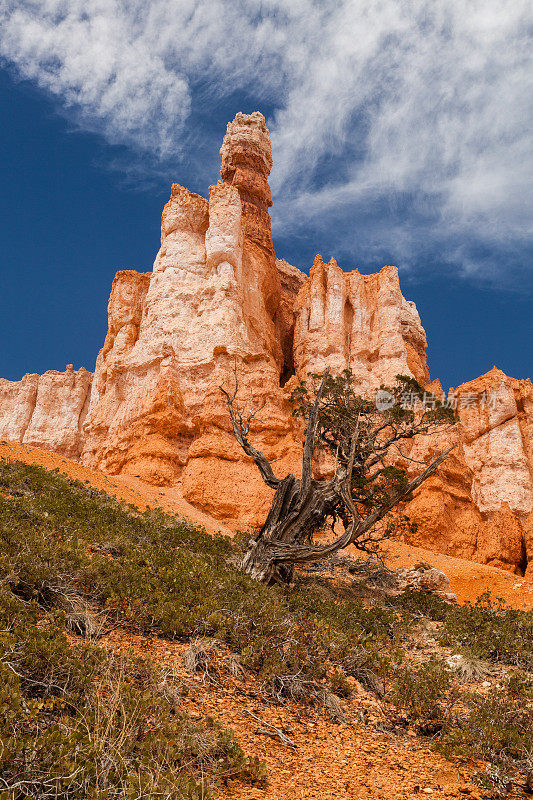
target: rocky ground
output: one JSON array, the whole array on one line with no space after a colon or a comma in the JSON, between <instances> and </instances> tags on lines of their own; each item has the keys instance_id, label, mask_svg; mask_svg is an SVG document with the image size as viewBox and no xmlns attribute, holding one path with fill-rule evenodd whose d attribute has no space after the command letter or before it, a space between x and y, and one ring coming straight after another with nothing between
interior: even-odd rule
<instances>
[{"instance_id":1,"label":"rocky ground","mask_svg":"<svg viewBox=\"0 0 533 800\"><path fill-rule=\"evenodd\" d=\"M254 681L225 676L222 682L205 674L191 675L183 666L183 655L189 646L129 634L123 631L115 631L103 640L106 647L120 651L129 650L151 659L181 678L188 688L189 696L183 703L190 714L211 715L235 731L245 752L258 756L267 764L269 785L265 790L230 781L219 797L225 800L338 800L409 800L425 796L437 798L485 798L470 779L476 765L453 763L441 757L412 735L399 735L391 731L386 709L357 683L352 698L341 705L345 722L337 723L325 709L307 708L288 702L283 706L273 705L262 698ZM219 649L211 655L214 663L225 655ZM523 791L516 789L508 798L524 797ZM286 736L290 742L284 744L276 731Z\"/></svg>"}]
</instances>

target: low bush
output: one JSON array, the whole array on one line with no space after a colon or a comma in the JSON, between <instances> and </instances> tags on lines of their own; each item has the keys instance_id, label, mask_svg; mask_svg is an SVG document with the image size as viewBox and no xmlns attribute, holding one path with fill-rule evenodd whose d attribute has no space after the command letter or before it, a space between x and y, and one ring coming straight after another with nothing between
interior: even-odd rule
<instances>
[{"instance_id":1,"label":"low bush","mask_svg":"<svg viewBox=\"0 0 533 800\"><path fill-rule=\"evenodd\" d=\"M487 761L491 766L485 778L490 782L491 773L495 777L492 783L501 791L516 772L530 768L530 759L533 747L532 705L513 695L508 688L492 690L487 697L473 694L463 698L464 710L438 743L438 749L446 755ZM498 786L502 776L506 776L502 786Z\"/></svg>"},{"instance_id":2,"label":"low bush","mask_svg":"<svg viewBox=\"0 0 533 800\"><path fill-rule=\"evenodd\" d=\"M445 663L433 657L428 661L415 668L411 665L401 666L395 671L393 687L390 692L388 699L395 705L405 710L411 720L416 722L421 730L429 730L434 733L442 729L452 719L452 709L458 697L454 690L452 673Z\"/></svg>"},{"instance_id":3,"label":"low bush","mask_svg":"<svg viewBox=\"0 0 533 800\"><path fill-rule=\"evenodd\" d=\"M441 643L463 648L481 659L513 665L529 670L533 670L533 611L526 612L509 608L502 600L493 600L488 591L478 598L474 604L466 603L460 606L454 606L446 616Z\"/></svg>"},{"instance_id":4,"label":"low bush","mask_svg":"<svg viewBox=\"0 0 533 800\"><path fill-rule=\"evenodd\" d=\"M169 800L205 798L210 794L210 784L231 777L262 785L265 780L264 769L258 760L247 758L232 735L209 719L195 720L168 703L159 688L160 680L155 668L139 660L108 655L94 645L82 643L72 646L66 638L61 614L44 616L35 602L23 603L4 588L0 593L0 795L3 800L59 798L146 798L156 796Z\"/></svg>"},{"instance_id":5,"label":"low bush","mask_svg":"<svg viewBox=\"0 0 533 800\"><path fill-rule=\"evenodd\" d=\"M406 591L390 600L391 606L398 609L401 613L409 615L415 618L427 618L438 621L445 620L450 610L451 605L432 593L412 590L406 590Z\"/></svg>"},{"instance_id":6,"label":"low bush","mask_svg":"<svg viewBox=\"0 0 533 800\"><path fill-rule=\"evenodd\" d=\"M473 603L466 602L461 605L450 604L428 593L408 591L390 600L390 604L404 615L414 618L429 618L443 623L438 634L441 644L453 647L483 660L512 665L524 669L533 670L533 611L523 611L509 608L502 599L494 600L489 591L485 592Z\"/></svg>"}]
</instances>

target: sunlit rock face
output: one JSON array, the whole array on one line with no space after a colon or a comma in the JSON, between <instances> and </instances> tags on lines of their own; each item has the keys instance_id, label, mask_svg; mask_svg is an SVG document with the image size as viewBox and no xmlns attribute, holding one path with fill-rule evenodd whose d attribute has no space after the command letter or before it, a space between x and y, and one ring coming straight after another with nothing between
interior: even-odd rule
<instances>
[{"instance_id":1,"label":"sunlit rock face","mask_svg":"<svg viewBox=\"0 0 533 800\"><path fill-rule=\"evenodd\" d=\"M473 381L462 385L457 392L463 403L459 407L460 426L466 462L474 473L473 498L481 512L489 512L498 510L503 497L517 514L525 516L532 510L533 502L533 387L530 381L520 381L510 378L494 367L489 373Z\"/></svg>"},{"instance_id":2,"label":"sunlit rock face","mask_svg":"<svg viewBox=\"0 0 533 800\"><path fill-rule=\"evenodd\" d=\"M272 462L278 476L299 469L301 430L297 427L288 398L298 380L328 368L335 374L350 367L361 392L370 396L379 385L393 383L397 374L413 375L428 391L441 392L439 381L430 382L426 359L426 337L415 304L402 297L397 268L388 265L371 275L343 271L333 259L326 263L317 255L308 275L275 255L269 212L272 202L268 179L272 165L270 137L262 114L238 114L228 126L221 148L221 180L210 187L208 199L174 183L161 220L161 244L151 272L121 271L115 276L108 307L108 334L96 361L94 377L84 369L25 376L20 382L0 380L0 437L56 450L110 473L129 473L153 484L179 486L187 500L219 519L242 527L263 523L272 495L233 439L222 387L233 393L237 381L240 406L260 409L252 425L252 438ZM504 567L518 573L533 570L533 390L532 382L514 380L495 369L455 390L459 423L452 429L405 445L405 467L414 474L417 460L425 461L453 443L456 447L439 472L418 490L406 510L418 527L409 535L412 542L435 550Z\"/></svg>"},{"instance_id":3,"label":"sunlit rock face","mask_svg":"<svg viewBox=\"0 0 533 800\"><path fill-rule=\"evenodd\" d=\"M345 273L332 258L326 265L320 256L316 256L308 280L304 283L296 302L296 324L294 338L294 356L300 378L311 372L321 372L327 367L337 373L349 367L362 390L371 391L381 384L393 384L397 374L410 374L423 384L429 383L429 375L426 360L426 338L415 304L405 300L401 293L397 267L386 266L378 274L362 275L357 271Z\"/></svg>"},{"instance_id":4,"label":"sunlit rock face","mask_svg":"<svg viewBox=\"0 0 533 800\"><path fill-rule=\"evenodd\" d=\"M226 405L220 386L232 390L236 377L242 394L266 402L269 435L288 429L289 413L278 396L283 354L276 315L281 302L281 283L272 243L268 206L272 203L267 180L271 165L270 138L262 114L240 115L229 125L222 148L222 181L211 187L208 200L175 184L162 216L161 245L151 274L118 273L109 305L109 331L129 330L119 343L111 336L99 355L95 372L95 389L85 427L84 462L110 471L134 474L155 484L181 480L187 497L213 513L225 514L234 494L234 485L228 485L229 497L224 497L220 467L226 451L235 449L229 431ZM127 296L136 311L126 312Z\"/></svg>"},{"instance_id":5,"label":"sunlit rock face","mask_svg":"<svg viewBox=\"0 0 533 800\"><path fill-rule=\"evenodd\" d=\"M408 514L418 525L418 530L410 536L410 541L443 552L505 568L520 574L533 568L533 541L528 533L533 502L533 386L529 380L514 380L494 367L489 373L449 391L456 401L459 422L451 431L428 437L420 437L408 451L409 457L424 460L455 443L456 448L436 474L418 490L408 508ZM414 467L406 462L407 469L412 471Z\"/></svg>"},{"instance_id":6,"label":"sunlit rock face","mask_svg":"<svg viewBox=\"0 0 533 800\"><path fill-rule=\"evenodd\" d=\"M82 447L82 426L87 413L92 376L90 372L82 368L75 372L69 364L64 372L49 370L42 375L26 374L21 381L11 381L0 379L0 439L21 442L29 445L51 449L71 458L79 457Z\"/></svg>"}]
</instances>

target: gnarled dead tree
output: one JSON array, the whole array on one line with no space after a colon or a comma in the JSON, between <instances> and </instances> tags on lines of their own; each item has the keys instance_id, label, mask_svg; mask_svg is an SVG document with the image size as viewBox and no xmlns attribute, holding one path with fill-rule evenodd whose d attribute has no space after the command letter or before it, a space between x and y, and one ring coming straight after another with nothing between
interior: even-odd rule
<instances>
[{"instance_id":1,"label":"gnarled dead tree","mask_svg":"<svg viewBox=\"0 0 533 800\"><path fill-rule=\"evenodd\" d=\"M232 395L221 387L226 399L235 438L247 455L253 458L264 481L275 493L266 521L256 536L251 539L243 560L243 569L256 579L269 583L290 581L295 564L321 559L351 544L366 552L375 552L379 542L392 535L398 519L391 518L391 512L437 470L452 448L444 452L427 465L417 477L408 482L405 470L393 466L394 456L402 455L401 443L417 435L431 433L439 426L453 423L454 413L433 399L429 408L411 409L404 398L423 394L423 389L413 378L398 376L394 388L381 387L382 404L355 395L352 373L347 369L340 377L332 377L327 370L323 375L310 376L311 386L302 382L292 394L294 413L307 423L303 447L301 479L292 474L278 479L264 454L253 446L249 439L250 425L256 413L242 411L237 401L237 379ZM330 479L313 478L313 457L317 449L328 451L334 465ZM324 544L313 544L313 534L324 529L330 525L335 539Z\"/></svg>"}]
</instances>

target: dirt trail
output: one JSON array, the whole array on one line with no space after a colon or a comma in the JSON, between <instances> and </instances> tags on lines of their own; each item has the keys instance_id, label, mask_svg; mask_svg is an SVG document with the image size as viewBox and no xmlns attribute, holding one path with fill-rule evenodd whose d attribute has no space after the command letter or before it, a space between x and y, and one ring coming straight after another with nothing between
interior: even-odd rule
<instances>
[{"instance_id":1,"label":"dirt trail","mask_svg":"<svg viewBox=\"0 0 533 800\"><path fill-rule=\"evenodd\" d=\"M0 457L15 459L41 465L48 469L58 469L68 476L89 484L141 509L151 506L182 516L203 527L210 533L220 532L227 535L233 535L234 530L223 523L200 511L185 500L181 495L179 486L169 487L158 487L149 485L134 477L125 475L111 476L84 466L77 462L48 451L16 443L0 442ZM457 595L459 602L473 601L488 588L494 597L501 597L512 607L525 610L533 608L533 580L517 576L503 570L407 545L400 542L388 542L385 551L385 563L392 569L411 566L419 560L427 561L447 574L450 580L452 591Z\"/></svg>"}]
</instances>

